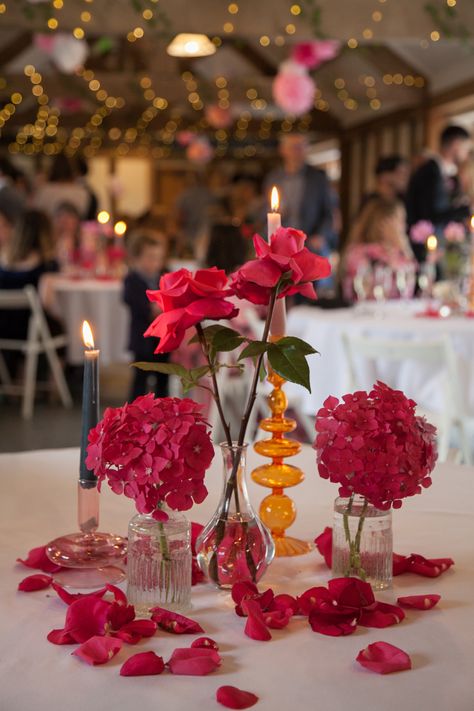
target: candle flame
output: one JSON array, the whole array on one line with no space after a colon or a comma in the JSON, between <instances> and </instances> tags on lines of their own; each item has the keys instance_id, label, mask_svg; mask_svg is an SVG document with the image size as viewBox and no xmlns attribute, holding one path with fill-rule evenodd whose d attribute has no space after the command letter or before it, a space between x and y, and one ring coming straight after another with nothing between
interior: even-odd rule
<instances>
[{"instance_id":1,"label":"candle flame","mask_svg":"<svg viewBox=\"0 0 474 711\"><path fill-rule=\"evenodd\" d=\"M279 194L277 189L274 185L271 192L271 208L272 212L277 212L279 208L280 203Z\"/></svg>"},{"instance_id":2,"label":"candle flame","mask_svg":"<svg viewBox=\"0 0 474 711\"><path fill-rule=\"evenodd\" d=\"M94 340L92 330L87 320L84 320L82 327L82 333L84 345L89 349L94 349Z\"/></svg>"},{"instance_id":3,"label":"candle flame","mask_svg":"<svg viewBox=\"0 0 474 711\"><path fill-rule=\"evenodd\" d=\"M474 232L474 214L471 218L470 222L471 228Z\"/></svg>"},{"instance_id":4,"label":"candle flame","mask_svg":"<svg viewBox=\"0 0 474 711\"><path fill-rule=\"evenodd\" d=\"M427 239L426 245L428 250L431 251L435 251L437 248L438 241L435 235L430 235Z\"/></svg>"}]
</instances>

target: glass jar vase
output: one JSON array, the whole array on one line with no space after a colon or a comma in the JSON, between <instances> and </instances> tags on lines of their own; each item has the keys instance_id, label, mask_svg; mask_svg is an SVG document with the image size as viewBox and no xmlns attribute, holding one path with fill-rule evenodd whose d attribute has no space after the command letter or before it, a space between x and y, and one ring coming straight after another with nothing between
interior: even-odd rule
<instances>
[{"instance_id":1,"label":"glass jar vase","mask_svg":"<svg viewBox=\"0 0 474 711\"><path fill-rule=\"evenodd\" d=\"M376 508L361 496L355 495L349 498L339 497L335 500L334 509L333 539L332 548L332 571L333 577L357 577L370 583L375 590L382 590L391 587L392 581L392 564L393 550L391 510L383 511Z\"/></svg>"},{"instance_id":2,"label":"glass jar vase","mask_svg":"<svg viewBox=\"0 0 474 711\"><path fill-rule=\"evenodd\" d=\"M246 481L246 458L247 444L240 446L235 444L231 447L227 444L221 444L223 463L224 486L222 496L214 516L204 528L197 540L196 545L198 563L205 575L221 589L231 589L234 583L244 581L258 582L273 559L275 550L271 535L251 506L248 495Z\"/></svg>"},{"instance_id":3,"label":"glass jar vase","mask_svg":"<svg viewBox=\"0 0 474 711\"><path fill-rule=\"evenodd\" d=\"M134 605L138 615L146 616L155 605L174 611L178 610L185 611L191 607L191 575L192 571L191 528L190 523L183 514L166 508L169 517L167 522L160 522L154 519L151 514L137 514L131 519L128 529L127 580L127 596L130 603Z\"/></svg>"}]
</instances>

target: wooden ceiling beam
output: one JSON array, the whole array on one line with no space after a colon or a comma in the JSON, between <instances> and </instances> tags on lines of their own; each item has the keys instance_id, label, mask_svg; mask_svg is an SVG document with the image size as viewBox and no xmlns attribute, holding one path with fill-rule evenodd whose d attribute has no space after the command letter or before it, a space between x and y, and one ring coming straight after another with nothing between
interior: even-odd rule
<instances>
[{"instance_id":1,"label":"wooden ceiling beam","mask_svg":"<svg viewBox=\"0 0 474 711\"><path fill-rule=\"evenodd\" d=\"M25 31L15 35L5 46L0 49L0 68L12 61L32 44L33 36L31 32Z\"/></svg>"}]
</instances>

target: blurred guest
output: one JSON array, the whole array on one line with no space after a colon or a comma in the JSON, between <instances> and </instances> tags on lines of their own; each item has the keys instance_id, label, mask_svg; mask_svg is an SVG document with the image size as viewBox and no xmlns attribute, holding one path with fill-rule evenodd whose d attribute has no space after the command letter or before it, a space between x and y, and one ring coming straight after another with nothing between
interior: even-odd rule
<instances>
[{"instance_id":1,"label":"blurred guest","mask_svg":"<svg viewBox=\"0 0 474 711\"><path fill-rule=\"evenodd\" d=\"M129 343L128 347L132 352L135 361L160 362L168 362L168 354L157 355L154 352L160 340L152 337L145 338L143 334L159 312L157 305L149 301L146 293L148 289L157 289L160 277L166 272L167 245L163 236L151 233L140 233L130 240L130 269L124 281L123 300L129 308L131 318L130 322ZM135 368L129 401L149 391L149 381L153 381L152 388L155 394L160 397L165 397L168 393L168 375L159 373L151 373Z\"/></svg>"},{"instance_id":2,"label":"blurred guest","mask_svg":"<svg viewBox=\"0 0 474 711\"><path fill-rule=\"evenodd\" d=\"M308 237L307 245L309 249L326 257L334 247L329 241L333 234L332 200L329 182L324 171L315 168L307 164L308 142L307 137L302 134L288 134L281 137L280 152L283 163L282 167L269 174L265 182L265 191L269 198L271 187L276 184L280 194L282 219L283 225L299 229L306 233Z\"/></svg>"},{"instance_id":3,"label":"blurred guest","mask_svg":"<svg viewBox=\"0 0 474 711\"><path fill-rule=\"evenodd\" d=\"M78 174L77 183L83 187L84 187L87 192L89 199L88 205L84 217L85 220L90 221L96 220L98 209L98 200L87 179L89 170L87 161L81 155L77 161L77 170Z\"/></svg>"},{"instance_id":4,"label":"blurred guest","mask_svg":"<svg viewBox=\"0 0 474 711\"><path fill-rule=\"evenodd\" d=\"M187 255L194 256L196 249L196 244L202 237L207 228L211 209L215 202L215 197L206 184L203 176L193 172L188 174L185 189L179 196L175 204L176 222L178 233L178 248L179 256Z\"/></svg>"},{"instance_id":5,"label":"blurred guest","mask_svg":"<svg viewBox=\"0 0 474 711\"><path fill-rule=\"evenodd\" d=\"M230 196L230 214L243 225L247 225L255 231L260 229L260 222L262 213L264 210L263 198L260 191L260 182L256 176L243 173L238 173L233 177Z\"/></svg>"},{"instance_id":6,"label":"blurred guest","mask_svg":"<svg viewBox=\"0 0 474 711\"><path fill-rule=\"evenodd\" d=\"M471 153L467 160L459 167L459 182L461 190L468 200L470 212L474 213L474 155Z\"/></svg>"},{"instance_id":7,"label":"blurred guest","mask_svg":"<svg viewBox=\"0 0 474 711\"><path fill-rule=\"evenodd\" d=\"M47 215L34 209L25 212L21 221L15 229L5 252L5 256L0 263L0 289L21 289L28 285L39 288L41 279L46 273L58 271L58 265L54 257L54 248L51 225ZM12 311L0 311L0 337L5 338L17 339L26 340L30 311L16 310L13 317Z\"/></svg>"},{"instance_id":8,"label":"blurred guest","mask_svg":"<svg viewBox=\"0 0 474 711\"><path fill-rule=\"evenodd\" d=\"M7 158L0 158L0 212L5 216L10 225L14 225L22 216L25 206L25 198L18 188L16 182L20 173Z\"/></svg>"},{"instance_id":9,"label":"blurred guest","mask_svg":"<svg viewBox=\"0 0 474 711\"><path fill-rule=\"evenodd\" d=\"M0 199L0 261L6 258L9 247L15 227L19 219L19 215L8 200L4 202Z\"/></svg>"},{"instance_id":10,"label":"blurred guest","mask_svg":"<svg viewBox=\"0 0 474 711\"><path fill-rule=\"evenodd\" d=\"M471 137L467 130L460 126L450 125L441 133L439 154L434 155L419 166L412 176L408 186L406 201L408 217L408 223L410 227L420 221L425 220L433 223L436 229L441 229L450 221L461 221L469 216L469 208L468 201L462 194L459 183L458 169L467 159L472 146Z\"/></svg>"},{"instance_id":11,"label":"blurred guest","mask_svg":"<svg viewBox=\"0 0 474 711\"><path fill-rule=\"evenodd\" d=\"M365 206L355 221L349 235L349 239L342 258L342 271L345 276L354 277L360 267L367 264L380 263L395 270L402 264L414 263L414 258L406 232L406 214L402 201L389 201L378 198L372 198Z\"/></svg>"},{"instance_id":12,"label":"blurred guest","mask_svg":"<svg viewBox=\"0 0 474 711\"><path fill-rule=\"evenodd\" d=\"M218 223L211 226L209 241L205 258L205 266L210 267L215 266L229 274L233 272L245 262L248 256L249 246L248 240L243 236L240 228L231 223Z\"/></svg>"},{"instance_id":13,"label":"blurred guest","mask_svg":"<svg viewBox=\"0 0 474 711\"><path fill-rule=\"evenodd\" d=\"M376 182L375 189L372 193L365 195L362 201L361 210L369 200L376 198L381 198L390 201L398 199L403 201L407 189L409 178L409 162L400 155L396 155L385 156L380 158L377 164L375 172Z\"/></svg>"},{"instance_id":14,"label":"blurred guest","mask_svg":"<svg viewBox=\"0 0 474 711\"><path fill-rule=\"evenodd\" d=\"M40 209L46 212L52 217L60 204L67 203L72 204L76 209L83 220L86 216L90 200L90 197L85 187L77 183L77 175L71 160L61 153L56 156L53 162L48 181L38 189L34 199L35 206Z\"/></svg>"},{"instance_id":15,"label":"blurred guest","mask_svg":"<svg viewBox=\"0 0 474 711\"><path fill-rule=\"evenodd\" d=\"M81 222L80 215L74 204L66 202L59 204L55 211L53 219L53 227L57 258L59 263L62 268L66 267L74 262L80 247L80 238Z\"/></svg>"}]
</instances>

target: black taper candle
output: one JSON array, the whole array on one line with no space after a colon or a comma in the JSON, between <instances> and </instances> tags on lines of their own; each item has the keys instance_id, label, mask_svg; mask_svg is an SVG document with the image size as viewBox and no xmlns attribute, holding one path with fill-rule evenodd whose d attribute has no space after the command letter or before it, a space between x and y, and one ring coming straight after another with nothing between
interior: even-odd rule
<instances>
[{"instance_id":1,"label":"black taper candle","mask_svg":"<svg viewBox=\"0 0 474 711\"><path fill-rule=\"evenodd\" d=\"M85 484L85 488L89 488L97 484L97 479L93 472L88 469L86 465L88 438L90 430L96 426L100 418L99 409L100 405L99 400L99 357L100 351L94 348L94 344L91 331L88 323L84 321L83 330L84 341L86 346L84 362L83 390L82 407L81 451L80 452L80 467L79 480Z\"/></svg>"}]
</instances>

